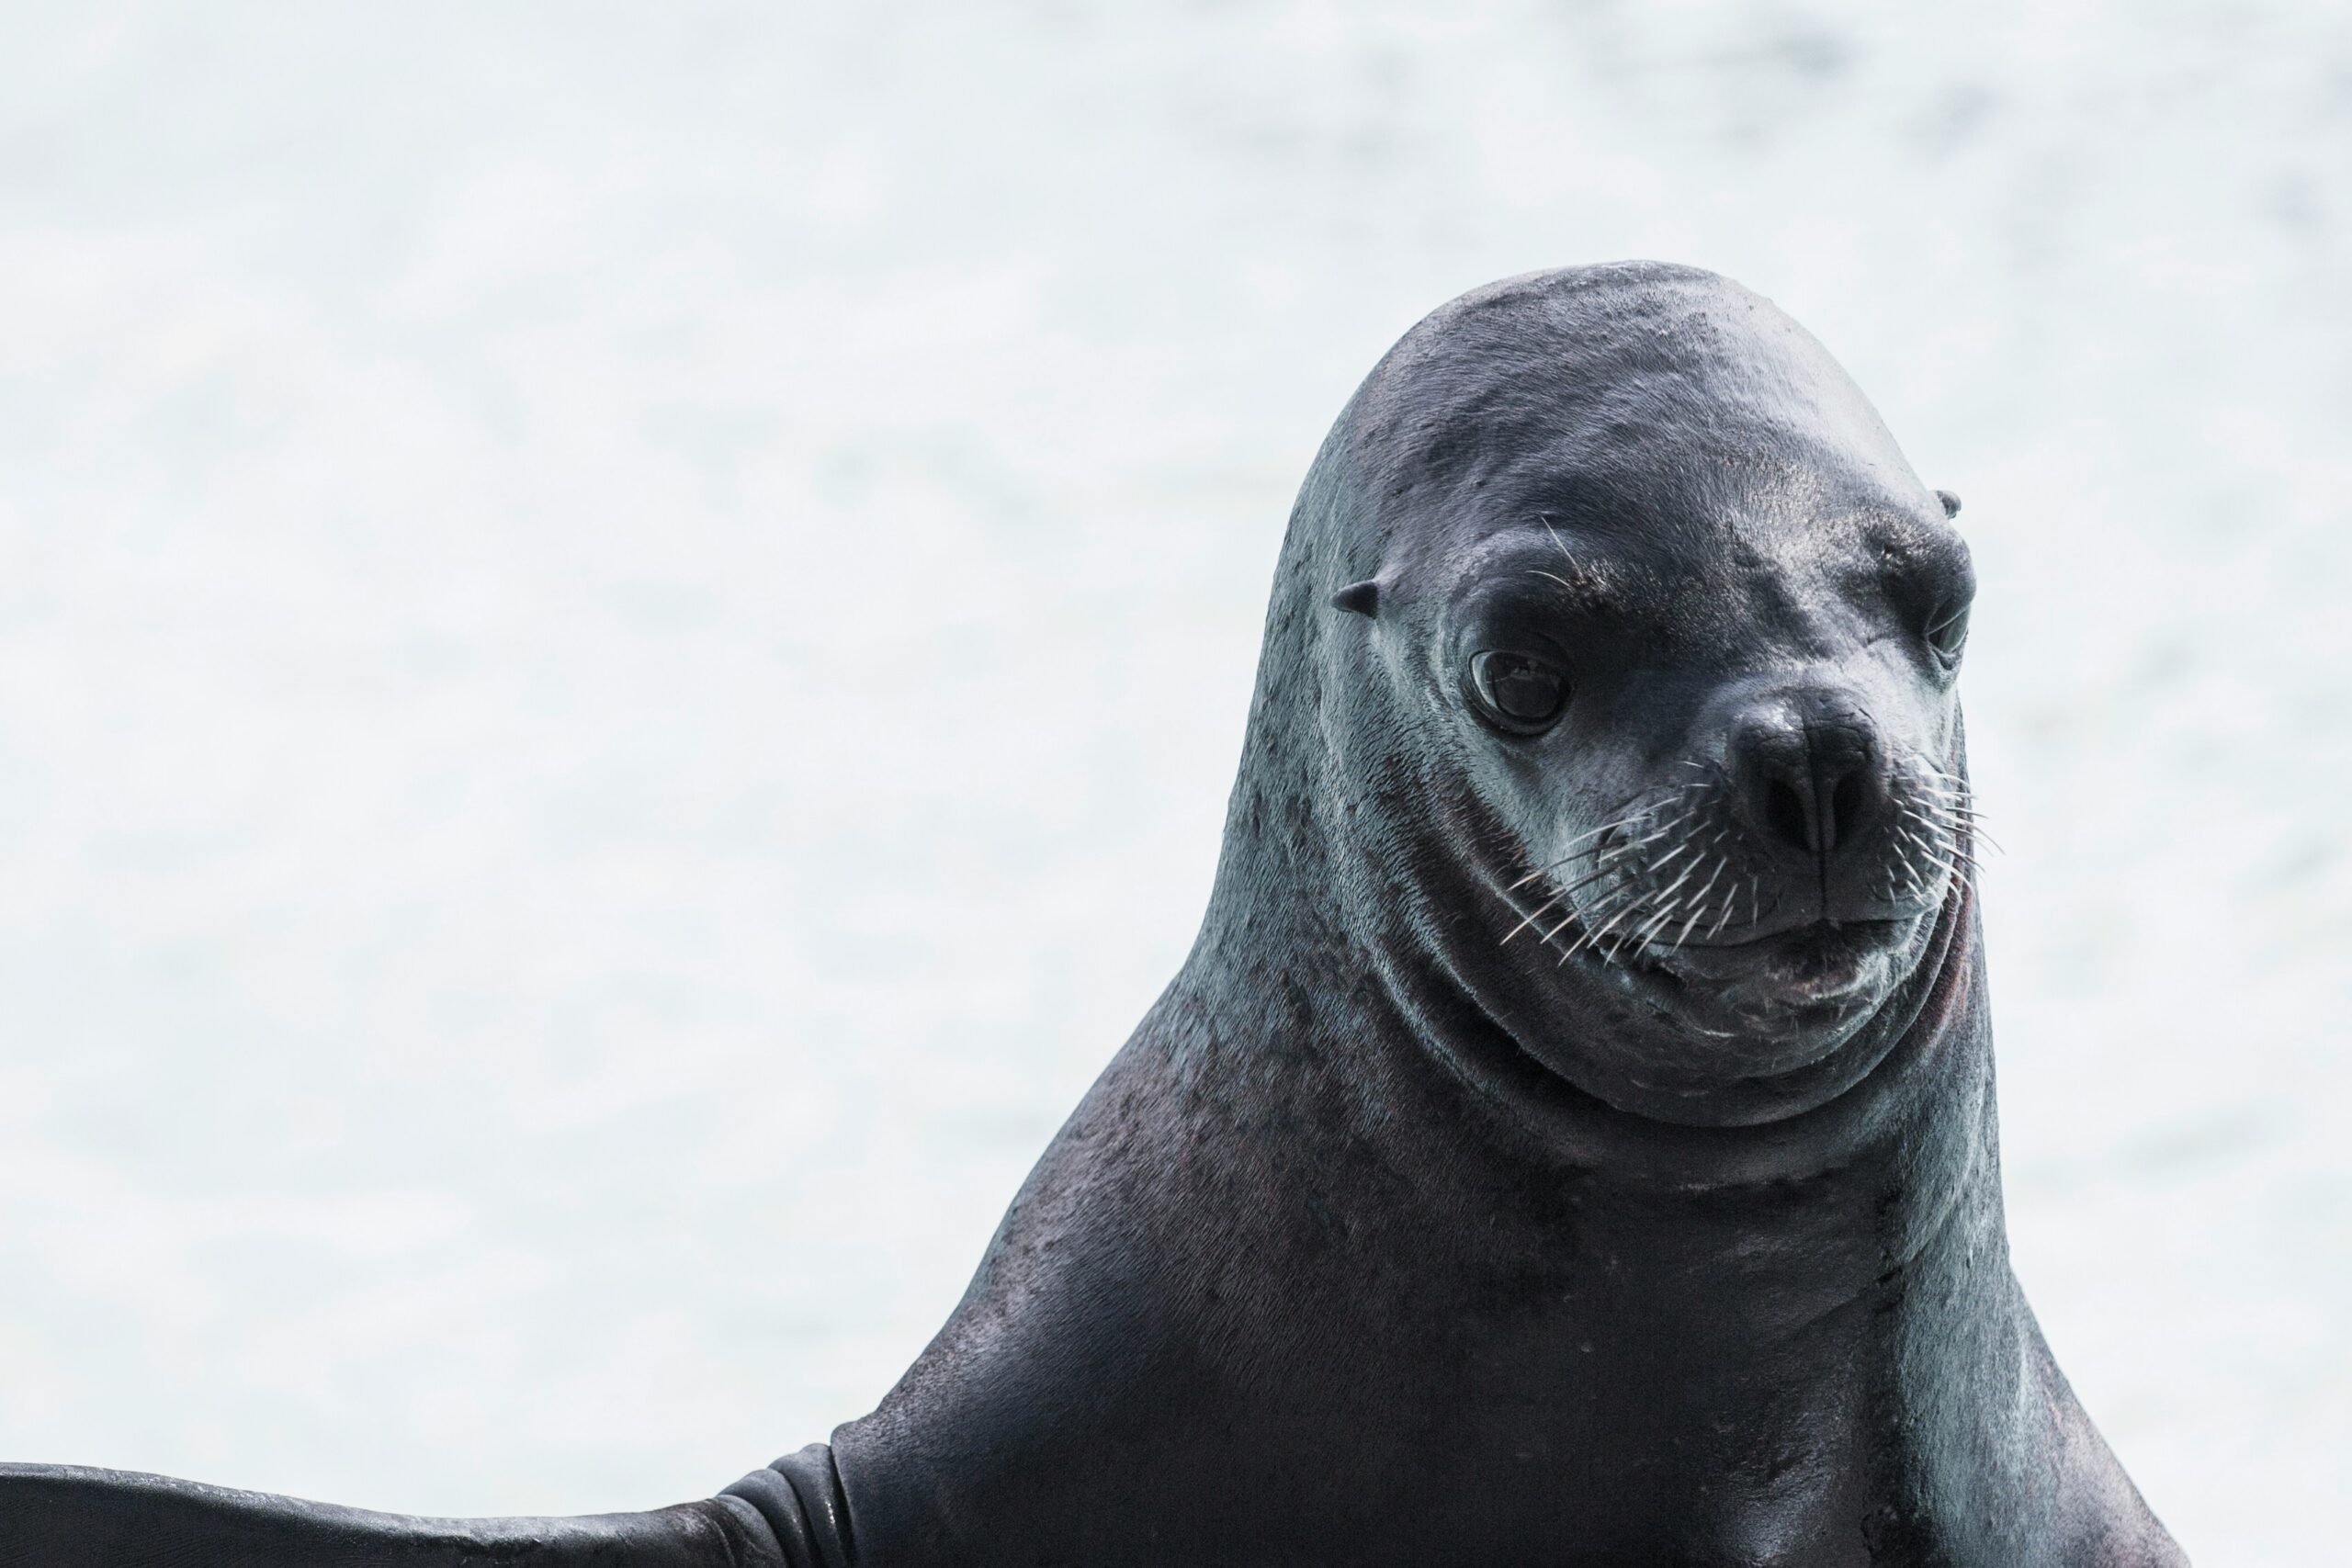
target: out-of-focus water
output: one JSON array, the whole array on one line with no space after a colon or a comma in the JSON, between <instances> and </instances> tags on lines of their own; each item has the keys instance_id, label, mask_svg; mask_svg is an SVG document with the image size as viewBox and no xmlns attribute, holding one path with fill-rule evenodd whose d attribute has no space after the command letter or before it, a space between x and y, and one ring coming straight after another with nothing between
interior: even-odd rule
<instances>
[{"instance_id":1,"label":"out-of-focus water","mask_svg":"<svg viewBox=\"0 0 2352 1568\"><path fill-rule=\"evenodd\" d=\"M0 99L0 1454L144 1468L386 1507L447 1513L626 1508L695 1495L868 1408L945 1314L1025 1167L1182 956L1207 888L1271 567L1294 485L1352 383L1421 310L1487 277L1567 261L1652 254L1727 270L1806 321L1869 388L1928 483L1960 490L1984 586L1966 684L1978 784L2006 852L1986 872L2017 1264L2085 1401L2200 1563L2328 1561L2352 1481L2352 974L2344 779L2352 772L2352 17L2322 4L2017 6L1902 14L1857 4L770 7L750 6L7 6Z\"/></svg>"}]
</instances>

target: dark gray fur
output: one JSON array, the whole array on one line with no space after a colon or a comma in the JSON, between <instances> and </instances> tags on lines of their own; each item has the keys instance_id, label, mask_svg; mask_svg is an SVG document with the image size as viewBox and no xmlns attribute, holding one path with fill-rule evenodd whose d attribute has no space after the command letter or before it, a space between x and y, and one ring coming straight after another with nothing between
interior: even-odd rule
<instances>
[{"instance_id":1,"label":"dark gray fur","mask_svg":"<svg viewBox=\"0 0 2352 1568\"><path fill-rule=\"evenodd\" d=\"M2052 1364L2005 1253L1987 1011L1955 671L1971 583L1965 547L1863 400L1816 344L1759 297L1697 270L1632 264L1530 275L1465 295L1417 325L1365 381L1324 444L1291 517L1214 897L1192 956L1041 1158L949 1324L876 1412L707 1502L610 1519L431 1524L94 1471L0 1472L0 1563L458 1563L1190 1564L1904 1565L2148 1568L2182 1562Z\"/></svg>"}]
</instances>

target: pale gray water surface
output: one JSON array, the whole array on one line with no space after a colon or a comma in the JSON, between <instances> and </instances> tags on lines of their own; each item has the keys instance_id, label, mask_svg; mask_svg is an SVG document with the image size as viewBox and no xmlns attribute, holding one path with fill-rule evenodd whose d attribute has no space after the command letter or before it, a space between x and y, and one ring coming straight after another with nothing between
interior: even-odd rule
<instances>
[{"instance_id":1,"label":"pale gray water surface","mask_svg":"<svg viewBox=\"0 0 2352 1568\"><path fill-rule=\"evenodd\" d=\"M1727 270L1809 322L1873 394L1928 482L1962 491L1984 584L1967 686L1979 786L2007 852L1987 868L2015 1251L2062 1360L2151 1498L2203 1564L2330 1561L2352 1481L2352 976L2345 776L2352 770L2352 19L2324 5L2020 5L1933 15L1850 4L979 6L249 6L0 5L0 1454L151 1469L379 1506L449 1513L631 1507L702 1493L869 1406L946 1313L1021 1173L1182 954L1208 884L1271 567L1293 487L1354 379L1422 310L1489 276L1573 260L1661 255Z\"/></svg>"}]
</instances>

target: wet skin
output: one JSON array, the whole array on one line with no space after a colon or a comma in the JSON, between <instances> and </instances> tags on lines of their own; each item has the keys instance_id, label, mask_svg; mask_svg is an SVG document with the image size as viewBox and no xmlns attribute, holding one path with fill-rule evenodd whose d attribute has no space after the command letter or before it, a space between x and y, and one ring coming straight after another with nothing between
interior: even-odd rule
<instances>
[{"instance_id":1,"label":"wet skin","mask_svg":"<svg viewBox=\"0 0 2352 1568\"><path fill-rule=\"evenodd\" d=\"M473 1562L896 1564L1529 1564L2153 1568L2182 1562L2052 1363L2007 1264L1958 674L1973 581L1950 505L1921 486L1860 393L1813 340L1762 299L1704 272L1634 263L1528 276L1468 294L1422 321L1376 367L1324 442L1290 519L1214 895L1192 955L1029 1176L948 1325L875 1412L705 1502L618 1518L435 1525L94 1472L0 1469L0 1563Z\"/></svg>"}]
</instances>

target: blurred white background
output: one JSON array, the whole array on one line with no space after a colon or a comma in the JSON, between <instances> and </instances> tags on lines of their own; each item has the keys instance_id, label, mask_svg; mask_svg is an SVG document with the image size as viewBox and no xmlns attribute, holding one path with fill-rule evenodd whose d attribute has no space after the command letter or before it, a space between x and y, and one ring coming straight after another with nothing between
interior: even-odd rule
<instances>
[{"instance_id":1,"label":"blurred white background","mask_svg":"<svg viewBox=\"0 0 2352 1568\"><path fill-rule=\"evenodd\" d=\"M1019 1177L1185 951L1211 874L1272 565L1294 485L1353 383L1418 314L1490 276L1572 261L1655 255L1726 270L1809 323L1872 394L1928 482L1962 491L1984 586L1966 684L1979 788L2007 852L1987 871L2015 1255L2062 1361L2155 1506L2204 1565L2329 1561L2352 1480L2352 870L2344 822L2352 739L2352 15L2330 4L2045 4L1928 10L1813 3L995 6L28 4L0 2L0 1455L149 1469L376 1506L446 1513L622 1509L699 1495L870 1407L948 1312Z\"/></svg>"}]
</instances>

